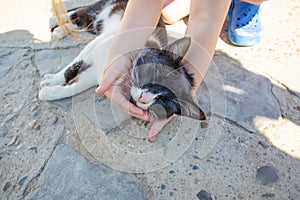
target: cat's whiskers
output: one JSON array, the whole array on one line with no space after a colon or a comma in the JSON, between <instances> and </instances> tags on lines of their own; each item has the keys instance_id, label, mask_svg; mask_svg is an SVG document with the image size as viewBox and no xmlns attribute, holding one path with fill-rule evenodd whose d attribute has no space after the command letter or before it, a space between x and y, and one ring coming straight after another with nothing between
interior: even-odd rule
<instances>
[{"instance_id":1,"label":"cat's whiskers","mask_svg":"<svg viewBox=\"0 0 300 200\"><path fill-rule=\"evenodd\" d=\"M184 66L182 66L178 67L178 68L173 70L167 74L165 75L165 79L166 78L171 75L173 74L171 73L173 73L184 68Z\"/></svg>"},{"instance_id":2,"label":"cat's whiskers","mask_svg":"<svg viewBox=\"0 0 300 200\"><path fill-rule=\"evenodd\" d=\"M157 57L153 57L156 59L157 63L154 63L154 64L159 66L159 69L155 70L156 74L155 72L156 78L160 76L162 76L160 75L164 73L160 73L164 70L163 69L162 63L161 65Z\"/></svg>"},{"instance_id":3,"label":"cat's whiskers","mask_svg":"<svg viewBox=\"0 0 300 200\"><path fill-rule=\"evenodd\" d=\"M140 84L139 77L137 74L138 74L135 69L134 67L132 75L133 76L132 81L134 80L135 82L132 83L136 83L134 84L138 87L140 87L140 86L139 82Z\"/></svg>"},{"instance_id":4,"label":"cat's whiskers","mask_svg":"<svg viewBox=\"0 0 300 200\"><path fill-rule=\"evenodd\" d=\"M149 110L148 113L150 120L153 120L158 119L158 118L155 112L151 110Z\"/></svg>"}]
</instances>

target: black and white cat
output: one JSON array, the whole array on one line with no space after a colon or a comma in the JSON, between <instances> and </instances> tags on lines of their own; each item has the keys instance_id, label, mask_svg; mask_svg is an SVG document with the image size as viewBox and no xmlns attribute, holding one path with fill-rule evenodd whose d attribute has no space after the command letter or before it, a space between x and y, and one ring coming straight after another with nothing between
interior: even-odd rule
<instances>
[{"instance_id":1,"label":"black and white cat","mask_svg":"<svg viewBox=\"0 0 300 200\"><path fill-rule=\"evenodd\" d=\"M167 34L165 29L157 28L149 38L144 47L132 61L132 68L130 80L128 99L137 106L148 111L152 119L157 120L162 120L170 117L175 114L202 120L206 119L204 114L192 96L193 83L193 79L191 75L187 73L181 62L189 47L191 42L190 38L182 38L168 45L167 44ZM126 0L101 0L92 5L78 8L68 11L68 14L74 24L64 24L71 29L85 29L93 33L98 35L95 39L91 41L71 63L58 73L45 75L41 83L41 89L39 93L39 99L46 101L50 101L70 97L92 87L97 86L102 73L108 62L108 50L111 45L110 37L116 33L121 21L127 2ZM52 33L54 37L61 38L65 36L62 30L53 19L51 22ZM158 26L162 26L161 22Z\"/></svg>"}]
</instances>

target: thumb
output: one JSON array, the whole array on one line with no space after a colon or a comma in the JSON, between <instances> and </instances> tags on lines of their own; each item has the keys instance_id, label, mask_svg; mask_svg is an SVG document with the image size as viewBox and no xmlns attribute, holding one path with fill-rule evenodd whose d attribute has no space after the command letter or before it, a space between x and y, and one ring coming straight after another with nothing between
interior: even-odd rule
<instances>
[{"instance_id":1,"label":"thumb","mask_svg":"<svg viewBox=\"0 0 300 200\"><path fill-rule=\"evenodd\" d=\"M106 91L110 89L110 88L114 83L114 82L120 78L120 73L116 73L116 72L109 69L103 72L102 77L99 85L95 91L98 94L102 94L106 92Z\"/></svg>"}]
</instances>

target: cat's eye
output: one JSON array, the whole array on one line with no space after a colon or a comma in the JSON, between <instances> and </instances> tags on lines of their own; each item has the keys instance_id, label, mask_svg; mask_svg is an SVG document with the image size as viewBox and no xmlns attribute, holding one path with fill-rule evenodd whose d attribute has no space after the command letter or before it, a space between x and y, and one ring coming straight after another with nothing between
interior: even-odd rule
<instances>
[{"instance_id":1,"label":"cat's eye","mask_svg":"<svg viewBox=\"0 0 300 200\"><path fill-rule=\"evenodd\" d=\"M154 84L152 83L150 83L146 86L151 89L154 87Z\"/></svg>"}]
</instances>

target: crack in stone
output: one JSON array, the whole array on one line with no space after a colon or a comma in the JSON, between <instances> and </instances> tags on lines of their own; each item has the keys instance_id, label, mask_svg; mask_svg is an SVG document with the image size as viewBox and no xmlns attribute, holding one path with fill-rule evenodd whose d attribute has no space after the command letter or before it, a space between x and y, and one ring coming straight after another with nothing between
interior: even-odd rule
<instances>
[{"instance_id":1,"label":"crack in stone","mask_svg":"<svg viewBox=\"0 0 300 200\"><path fill-rule=\"evenodd\" d=\"M23 197L23 199L27 196L32 193L36 190L36 186L39 180L40 175L42 174L45 169L45 168L49 162L49 161L52 157L56 149L59 144L60 138L61 140L62 134L58 139L56 143L55 143L52 151L49 156L44 162L42 166L37 173L37 175L32 178L26 186L22 195ZM35 181L37 182L32 184L33 180L34 182L36 178L37 180Z\"/></svg>"},{"instance_id":2,"label":"crack in stone","mask_svg":"<svg viewBox=\"0 0 300 200\"><path fill-rule=\"evenodd\" d=\"M290 95L294 96L299 99L300 99L300 95L299 97L300 94L298 94L294 91L289 88L288 86L272 76L268 75L265 75L269 77L268 78L274 81L279 84L283 87L288 91ZM274 84L272 84L271 86L273 89L274 85L273 87ZM271 94L274 96L275 96L273 93ZM278 101L277 98L276 100Z\"/></svg>"},{"instance_id":3,"label":"crack in stone","mask_svg":"<svg viewBox=\"0 0 300 200\"><path fill-rule=\"evenodd\" d=\"M21 49L25 49L32 50L34 53L39 51L48 50L65 50L75 48L82 48L86 46L88 44L73 44L75 45L63 46L46 47L42 47L38 48L40 47L24 46L3 46L0 48L14 49L16 50ZM51 44L48 45L51 46Z\"/></svg>"},{"instance_id":4,"label":"crack in stone","mask_svg":"<svg viewBox=\"0 0 300 200\"><path fill-rule=\"evenodd\" d=\"M217 114L213 114L210 116L214 116L222 120L222 119L225 120L230 123L230 124L242 129L247 132L251 134L256 134L259 132L254 132L250 130L249 130L245 127L239 124L237 124L239 123L235 121L226 117L221 116Z\"/></svg>"},{"instance_id":5,"label":"crack in stone","mask_svg":"<svg viewBox=\"0 0 300 200\"><path fill-rule=\"evenodd\" d=\"M280 101L279 100L276 96L273 90L274 86L275 85L271 84L270 91L270 92L272 96L275 100L279 106L280 114L281 112L281 117L284 118L284 112L281 107Z\"/></svg>"}]
</instances>

